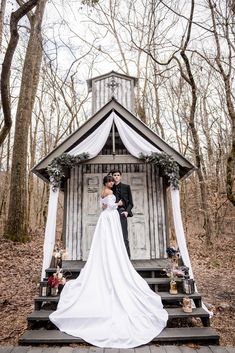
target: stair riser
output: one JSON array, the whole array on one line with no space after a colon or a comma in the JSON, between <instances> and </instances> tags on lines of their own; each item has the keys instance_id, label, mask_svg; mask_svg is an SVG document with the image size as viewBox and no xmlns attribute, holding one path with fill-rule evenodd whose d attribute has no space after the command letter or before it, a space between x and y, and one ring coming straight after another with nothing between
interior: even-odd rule
<instances>
[{"instance_id":1,"label":"stair riser","mask_svg":"<svg viewBox=\"0 0 235 353\"><path fill-rule=\"evenodd\" d=\"M151 280L149 277L144 278L150 283L148 283L150 288L155 292L157 293L160 292L169 292L170 287L170 283L167 277L165 281L164 282L166 283L151 283ZM178 281L177 283L177 287L178 293L182 293L183 295L183 286L182 281ZM170 299L174 301L174 298ZM195 306L199 306L199 304ZM185 293L184 296L186 295Z\"/></svg>"},{"instance_id":2,"label":"stair riser","mask_svg":"<svg viewBox=\"0 0 235 353\"><path fill-rule=\"evenodd\" d=\"M35 320L31 319L28 319L28 329L35 329L44 328L48 330L52 329L56 329L56 326L51 322L50 322L49 318L42 318L44 319L39 319ZM168 321L167 322L167 327L174 327L178 326L182 327L190 325L191 320L194 316L192 316L187 318L183 317L169 317ZM210 323L208 318L201 318L202 322L205 327L209 327ZM200 317L197 315L195 315L195 318L196 318Z\"/></svg>"}]
</instances>

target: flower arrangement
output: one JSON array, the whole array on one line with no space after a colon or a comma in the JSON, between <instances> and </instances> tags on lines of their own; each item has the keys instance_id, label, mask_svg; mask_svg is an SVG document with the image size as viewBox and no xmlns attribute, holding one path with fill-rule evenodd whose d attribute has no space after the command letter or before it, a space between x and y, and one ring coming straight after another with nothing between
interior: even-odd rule
<instances>
[{"instance_id":1,"label":"flower arrangement","mask_svg":"<svg viewBox=\"0 0 235 353\"><path fill-rule=\"evenodd\" d=\"M180 253L179 250L178 250L173 247L168 247L166 250L167 254L169 258L173 258L177 257L178 258L180 257Z\"/></svg>"},{"instance_id":2,"label":"flower arrangement","mask_svg":"<svg viewBox=\"0 0 235 353\"><path fill-rule=\"evenodd\" d=\"M166 274L170 279L172 281L177 281L178 278L183 278L184 276L184 272L180 267L176 267L172 266L166 269L165 270Z\"/></svg>"},{"instance_id":3,"label":"flower arrangement","mask_svg":"<svg viewBox=\"0 0 235 353\"><path fill-rule=\"evenodd\" d=\"M53 254L52 254L54 261L54 265L53 263L54 267L60 266L58 267L62 268L62 260L65 260L68 254L67 253L63 248L58 245L60 244L56 244L54 248Z\"/></svg>"},{"instance_id":4,"label":"flower arrangement","mask_svg":"<svg viewBox=\"0 0 235 353\"><path fill-rule=\"evenodd\" d=\"M63 275L62 270L61 270L58 265L57 270L52 276L49 276L48 281L48 286L51 288L57 288L58 290L59 285L64 285L66 283L66 279Z\"/></svg>"},{"instance_id":5,"label":"flower arrangement","mask_svg":"<svg viewBox=\"0 0 235 353\"><path fill-rule=\"evenodd\" d=\"M167 254L171 261L169 267L165 269L164 270L166 274L170 279L170 293L173 294L177 294L177 282L178 278L183 278L185 274L184 269L185 271L185 267L183 266L178 266L178 261L180 257L180 251L172 247L168 247L166 250Z\"/></svg>"}]
</instances>

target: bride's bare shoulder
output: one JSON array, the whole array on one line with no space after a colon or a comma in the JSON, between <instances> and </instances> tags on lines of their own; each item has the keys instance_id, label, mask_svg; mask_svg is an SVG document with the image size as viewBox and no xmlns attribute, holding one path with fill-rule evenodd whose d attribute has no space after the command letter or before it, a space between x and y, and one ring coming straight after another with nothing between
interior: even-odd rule
<instances>
[{"instance_id":1,"label":"bride's bare shoulder","mask_svg":"<svg viewBox=\"0 0 235 353\"><path fill-rule=\"evenodd\" d=\"M104 190L101 194L101 198L105 198L105 197L113 194L113 191L111 190Z\"/></svg>"}]
</instances>

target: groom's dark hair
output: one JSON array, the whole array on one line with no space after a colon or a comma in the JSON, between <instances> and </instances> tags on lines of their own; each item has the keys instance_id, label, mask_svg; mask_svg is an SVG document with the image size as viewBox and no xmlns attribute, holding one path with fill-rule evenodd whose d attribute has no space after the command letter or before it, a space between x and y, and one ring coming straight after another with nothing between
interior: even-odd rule
<instances>
[{"instance_id":1,"label":"groom's dark hair","mask_svg":"<svg viewBox=\"0 0 235 353\"><path fill-rule=\"evenodd\" d=\"M119 173L121 176L122 174L122 172L118 169L112 169L114 170L110 171L109 175L114 175L112 174Z\"/></svg>"}]
</instances>

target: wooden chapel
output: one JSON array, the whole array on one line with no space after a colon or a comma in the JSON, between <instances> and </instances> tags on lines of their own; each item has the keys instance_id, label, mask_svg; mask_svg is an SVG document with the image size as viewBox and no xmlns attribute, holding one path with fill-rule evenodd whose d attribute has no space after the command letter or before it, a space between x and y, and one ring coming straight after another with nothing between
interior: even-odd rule
<instances>
[{"instance_id":1,"label":"wooden chapel","mask_svg":"<svg viewBox=\"0 0 235 353\"><path fill-rule=\"evenodd\" d=\"M171 156L178 163L181 179L193 170L194 166L150 129L135 115L134 106L134 90L137 82L136 78L113 72L87 80L88 88L92 93L92 117L34 167L33 172L45 181L50 182L47 168L54 158L71 151L76 147L83 149L83 144L98 128L102 130L105 123L114 112L118 119L110 120L110 128L106 132L103 148L91 159L87 159L73 168L63 182L61 190L64 194L64 216L63 237L64 245L69 256L68 260L63 262L63 271L68 271L70 278L77 278L88 256L94 230L100 211L99 200L102 187L102 178L115 168L122 171L122 182L130 184L132 190L134 205L133 212L134 216L128 220L131 257L132 263L136 270L145 280L149 286L161 296L161 300L169 315L167 325L161 333L150 342L160 344L183 344L187 343L208 344L219 344L219 337L215 330L210 327L209 314L202 306L201 295L197 292L189 294L189 298L194 301L195 307L191 312L183 312L181 304L185 296L181 279L178 285L179 293L174 295L169 292L170 280L164 270L169 263L166 252L166 248L169 244L168 234L169 228L167 217L167 189L169 185L168 181L159 168L151 164L147 164L131 154L126 148L123 141L128 129L135 131L135 139L141 148L149 143L157 149ZM81 338L68 335L55 327L50 321L49 316L56 308L60 297L41 292L34 302L34 311L27 317L28 323L28 329L19 339L20 344L34 345L41 344L57 345L66 344L79 344L84 342ZM45 268L46 277L40 282L41 288L47 288L49 277L56 271L54 267ZM201 318L201 327L190 327L187 320L193 318ZM123 128L120 138L118 126L121 120ZM94 296L99 285L99 277L94 286ZM100 352L100 348L93 347L92 349ZM103 132L98 130L101 138Z\"/></svg>"},{"instance_id":2,"label":"wooden chapel","mask_svg":"<svg viewBox=\"0 0 235 353\"><path fill-rule=\"evenodd\" d=\"M144 260L167 258L166 249L168 242L167 200L166 193L168 181L156 166L146 164L130 154L124 145L119 135L117 128L113 122L107 141L96 157L85 161L71 170L69 177L63 183L64 201L63 243L69 256L68 260L87 260L93 233L100 212L99 197L102 187L102 178L113 169L118 168L122 173L122 181L131 185L134 204L133 212L134 216L128 219L129 235L131 254L133 260L146 259ZM112 72L87 80L88 89L92 94L92 116L77 130L34 167L33 172L48 183L49 179L46 168L54 158L60 156L63 152L68 152L80 143L105 121L111 112L114 112L140 136L162 151L173 157L180 167L180 178L191 172L194 167L189 161L170 146L135 115L134 104L134 94L137 78L110 71Z\"/></svg>"}]
</instances>

